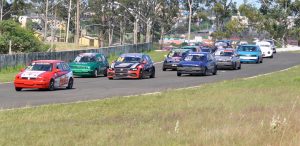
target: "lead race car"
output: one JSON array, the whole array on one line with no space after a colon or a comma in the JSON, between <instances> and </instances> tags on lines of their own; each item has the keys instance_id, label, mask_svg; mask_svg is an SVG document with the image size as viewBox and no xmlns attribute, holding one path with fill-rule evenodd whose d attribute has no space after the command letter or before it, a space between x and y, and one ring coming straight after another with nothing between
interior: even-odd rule
<instances>
[{"instance_id":1,"label":"lead race car","mask_svg":"<svg viewBox=\"0 0 300 146\"><path fill-rule=\"evenodd\" d=\"M68 64L63 61L57 60L36 60L38 61L34 61L28 66L24 69L22 69L20 73L17 74L14 81L15 89L16 91L20 91L25 88L30 88L47 89L51 91L57 88L61 88L63 87L69 89L73 88L74 79L73 77L73 73L68 65Z\"/></svg>"},{"instance_id":2,"label":"lead race car","mask_svg":"<svg viewBox=\"0 0 300 146\"><path fill-rule=\"evenodd\" d=\"M154 78L155 76L155 67L152 60L148 55L141 53L126 53L128 54L123 54L119 56L117 60L112 63L110 68L108 69L107 76L110 80L117 78L123 78L142 79L147 77Z\"/></svg>"}]
</instances>

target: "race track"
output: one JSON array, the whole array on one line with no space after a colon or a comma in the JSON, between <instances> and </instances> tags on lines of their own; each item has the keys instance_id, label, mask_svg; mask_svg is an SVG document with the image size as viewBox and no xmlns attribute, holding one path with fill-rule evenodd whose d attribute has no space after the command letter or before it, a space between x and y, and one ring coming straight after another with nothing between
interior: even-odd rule
<instances>
[{"instance_id":1,"label":"race track","mask_svg":"<svg viewBox=\"0 0 300 146\"><path fill-rule=\"evenodd\" d=\"M75 80L74 89L68 90L63 89L54 91L24 90L20 92L15 92L13 84L0 84L0 108L5 109L29 106L33 106L56 103L64 103L97 99L101 99L116 96L122 96L153 92L161 91L169 89L179 88L200 85L204 83L208 83L239 78L254 76L284 69L300 64L300 53L277 53L274 57L274 59L264 59L264 64L243 64L241 70L231 71L233 70L219 70L217 76L188 76L176 77L176 71L168 71L164 72L161 70L162 64L156 64L156 78L152 79L134 80L109 80L105 77L91 78L76 78Z\"/></svg>"}]
</instances>

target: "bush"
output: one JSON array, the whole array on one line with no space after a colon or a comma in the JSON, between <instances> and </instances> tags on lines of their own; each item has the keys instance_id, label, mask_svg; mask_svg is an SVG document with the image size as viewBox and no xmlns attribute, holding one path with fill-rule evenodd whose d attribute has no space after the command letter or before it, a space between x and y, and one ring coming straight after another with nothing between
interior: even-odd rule
<instances>
[{"instance_id":1,"label":"bush","mask_svg":"<svg viewBox=\"0 0 300 146\"><path fill-rule=\"evenodd\" d=\"M0 24L0 54L4 54L8 53L9 49L9 41L12 41L12 51L15 52L25 52L23 53L30 52L37 52L46 51L49 47L49 46L44 44L34 35L33 31L28 30L30 29L23 28L17 23L11 20L7 20L5 21L1 21Z\"/></svg>"}]
</instances>

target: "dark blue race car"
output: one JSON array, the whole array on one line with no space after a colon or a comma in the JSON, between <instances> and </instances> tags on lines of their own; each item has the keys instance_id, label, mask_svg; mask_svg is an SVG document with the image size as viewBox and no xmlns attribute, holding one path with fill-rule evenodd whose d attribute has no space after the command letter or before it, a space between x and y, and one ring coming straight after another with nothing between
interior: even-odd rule
<instances>
[{"instance_id":1,"label":"dark blue race car","mask_svg":"<svg viewBox=\"0 0 300 146\"><path fill-rule=\"evenodd\" d=\"M184 59L184 60L179 63L177 67L177 76L181 76L182 74L201 75L209 75L210 73L214 75L218 74L217 73L217 64L215 59L212 54L208 53L200 52L202 53L189 53Z\"/></svg>"}]
</instances>

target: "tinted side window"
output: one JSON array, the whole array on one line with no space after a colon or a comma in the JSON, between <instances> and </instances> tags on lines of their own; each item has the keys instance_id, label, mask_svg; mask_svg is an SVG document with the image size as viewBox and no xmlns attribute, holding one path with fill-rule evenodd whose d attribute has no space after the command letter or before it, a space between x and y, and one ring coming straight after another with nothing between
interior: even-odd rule
<instances>
[{"instance_id":1,"label":"tinted side window","mask_svg":"<svg viewBox=\"0 0 300 146\"><path fill-rule=\"evenodd\" d=\"M146 55L147 62L152 63L152 61L150 57L151 56Z\"/></svg>"},{"instance_id":2,"label":"tinted side window","mask_svg":"<svg viewBox=\"0 0 300 146\"><path fill-rule=\"evenodd\" d=\"M62 63L57 63L56 68L57 69L61 70L62 71L63 70Z\"/></svg>"},{"instance_id":3,"label":"tinted side window","mask_svg":"<svg viewBox=\"0 0 300 146\"><path fill-rule=\"evenodd\" d=\"M97 59L97 61L102 62L103 60L102 56L98 56Z\"/></svg>"},{"instance_id":4,"label":"tinted side window","mask_svg":"<svg viewBox=\"0 0 300 146\"><path fill-rule=\"evenodd\" d=\"M69 65L66 63L62 63L63 70L65 71L69 71L70 69Z\"/></svg>"}]
</instances>

